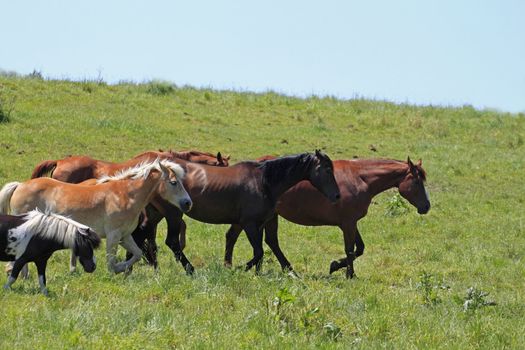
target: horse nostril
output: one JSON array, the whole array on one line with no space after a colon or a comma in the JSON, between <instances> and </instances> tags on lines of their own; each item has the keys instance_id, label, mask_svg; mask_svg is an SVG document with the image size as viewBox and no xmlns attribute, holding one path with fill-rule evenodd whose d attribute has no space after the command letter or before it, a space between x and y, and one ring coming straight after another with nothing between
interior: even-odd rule
<instances>
[{"instance_id":1,"label":"horse nostril","mask_svg":"<svg viewBox=\"0 0 525 350\"><path fill-rule=\"evenodd\" d=\"M191 209L192 204L191 200L184 200L182 204L184 210L187 211L190 209Z\"/></svg>"},{"instance_id":2,"label":"horse nostril","mask_svg":"<svg viewBox=\"0 0 525 350\"><path fill-rule=\"evenodd\" d=\"M337 193L335 197L336 200L339 200L341 196L340 197L340 193Z\"/></svg>"}]
</instances>

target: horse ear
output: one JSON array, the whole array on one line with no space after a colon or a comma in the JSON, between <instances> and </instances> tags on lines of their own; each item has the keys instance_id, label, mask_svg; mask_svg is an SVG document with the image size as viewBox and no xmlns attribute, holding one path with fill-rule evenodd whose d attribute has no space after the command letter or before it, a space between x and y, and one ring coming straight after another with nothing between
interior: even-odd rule
<instances>
[{"instance_id":1,"label":"horse ear","mask_svg":"<svg viewBox=\"0 0 525 350\"><path fill-rule=\"evenodd\" d=\"M223 163L223 159L221 154L222 153L218 152L216 157L218 162L221 163Z\"/></svg>"},{"instance_id":2,"label":"horse ear","mask_svg":"<svg viewBox=\"0 0 525 350\"><path fill-rule=\"evenodd\" d=\"M228 160L226 161L230 160L231 155L226 155L228 156L223 157L223 159Z\"/></svg>"},{"instance_id":3,"label":"horse ear","mask_svg":"<svg viewBox=\"0 0 525 350\"><path fill-rule=\"evenodd\" d=\"M157 158L158 165L162 175L162 178L165 179L169 177L169 169L165 166L163 165L161 161Z\"/></svg>"},{"instance_id":4,"label":"horse ear","mask_svg":"<svg viewBox=\"0 0 525 350\"><path fill-rule=\"evenodd\" d=\"M409 166L409 170L413 173L415 173L415 166L411 160L409 156L407 158L407 163Z\"/></svg>"},{"instance_id":5,"label":"horse ear","mask_svg":"<svg viewBox=\"0 0 525 350\"><path fill-rule=\"evenodd\" d=\"M315 151L315 155L318 156L320 156L320 149L316 149Z\"/></svg>"},{"instance_id":6,"label":"horse ear","mask_svg":"<svg viewBox=\"0 0 525 350\"><path fill-rule=\"evenodd\" d=\"M421 167L422 165L422 161L420 158L417 163L417 166Z\"/></svg>"}]
</instances>

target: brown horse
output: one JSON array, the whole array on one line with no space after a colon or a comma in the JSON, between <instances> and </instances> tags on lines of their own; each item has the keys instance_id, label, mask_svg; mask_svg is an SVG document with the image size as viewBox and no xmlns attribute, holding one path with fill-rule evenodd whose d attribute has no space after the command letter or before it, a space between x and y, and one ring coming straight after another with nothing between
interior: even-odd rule
<instances>
[{"instance_id":1,"label":"brown horse","mask_svg":"<svg viewBox=\"0 0 525 350\"><path fill-rule=\"evenodd\" d=\"M186 170L187 174L184 184L191 196L194 204L191 211L185 214L195 219L203 222L215 224L235 224L245 230L253 249L253 257L246 265L247 270L255 265L258 271L261 266L263 253L262 246L262 226L275 215L275 204L280 195L302 180L308 180L331 202L338 201L340 194L333 173L333 166L329 157L317 150L314 154L306 153L293 156L279 158L262 163L252 162L242 162L226 168L213 167L185 162L179 162ZM175 209L166 218L172 221L173 229L169 230L166 243L174 252L175 256L181 263L188 273L193 272L193 267L182 251L179 245L179 229L183 222L181 212Z\"/></svg>"},{"instance_id":2,"label":"brown horse","mask_svg":"<svg viewBox=\"0 0 525 350\"><path fill-rule=\"evenodd\" d=\"M339 227L343 232L346 256L338 261L333 261L330 266L330 273L347 266L346 276L350 278L354 276L353 260L364 253L364 245L357 227L357 222L367 214L368 208L374 196L392 187L397 187L401 195L417 208L419 214L426 214L430 209L430 202L424 186L426 174L421 165L421 159L417 164L413 164L409 159L405 162L393 160L340 160L334 161L334 174L338 185L341 191L341 199L335 206L325 199L315 188L305 181L301 182L283 194L277 202L277 213L289 221L298 224L308 226L317 226L326 225ZM277 233L278 225L278 218L276 214L265 224L265 241L275 254L283 269L291 269L291 265L282 252L279 246ZM232 225L226 235L225 265L231 266L233 249L236 241L241 231L241 227ZM271 159L270 155L259 159ZM354 254L354 244L357 248Z\"/></svg>"},{"instance_id":3,"label":"brown horse","mask_svg":"<svg viewBox=\"0 0 525 350\"><path fill-rule=\"evenodd\" d=\"M166 152L159 150L159 152L152 151L143 153L125 162L120 163L116 163L99 160L84 156L72 156L57 160L47 160L40 163L34 168L31 178L38 178L50 174L51 177L60 181L72 183L79 183L88 179L97 178L108 175L112 175L121 170L132 167L143 161L149 161L157 158L170 160L179 159L205 164L217 166L228 166L229 156L223 158L220 152L215 156L210 153L191 150L187 151L175 152L170 150Z\"/></svg>"},{"instance_id":4,"label":"brown horse","mask_svg":"<svg viewBox=\"0 0 525 350\"><path fill-rule=\"evenodd\" d=\"M157 159L153 162L147 163L141 163L112 177L104 177L98 180L98 184L90 185L70 184L47 178L39 178L30 180L23 183L13 182L5 185L0 192L0 212L24 213L36 208L43 210L48 210L68 216L77 221L92 227L96 232L107 240L106 244L108 267L110 271L117 273L127 271L130 266L141 258L142 253L131 237L131 233L137 226L140 213L149 202L156 196L178 207L183 211L187 211L191 208L192 202L181 181L184 176L184 171L180 166L170 161ZM128 261L117 263L116 258L117 247L119 243L133 256Z\"/></svg>"},{"instance_id":5,"label":"brown horse","mask_svg":"<svg viewBox=\"0 0 525 350\"><path fill-rule=\"evenodd\" d=\"M179 152L158 150L160 151L150 151L142 153L127 161L120 163L108 162L91 158L86 156L74 156L56 160L50 160L44 161L38 164L33 171L32 178L36 178L44 176L48 173L54 179L64 182L73 183L80 183L86 180L108 175L112 175L122 170L135 166L140 163L146 161L151 161L157 158L170 160L176 162L182 160L215 166L220 166L224 167L228 166L229 156L223 157L219 151L215 157L210 153L192 150ZM146 209L146 216L148 220L144 220L141 225L146 228L137 230L133 233L133 237L137 244L142 247L144 256L148 262L156 267L157 265L156 255L157 247L155 240L155 235L156 223L174 211L173 206L157 198L154 205L148 205ZM183 234L179 243L183 249L185 245L185 235ZM171 220L167 220L168 224L168 233L171 229ZM128 253L128 260L130 256Z\"/></svg>"}]
</instances>

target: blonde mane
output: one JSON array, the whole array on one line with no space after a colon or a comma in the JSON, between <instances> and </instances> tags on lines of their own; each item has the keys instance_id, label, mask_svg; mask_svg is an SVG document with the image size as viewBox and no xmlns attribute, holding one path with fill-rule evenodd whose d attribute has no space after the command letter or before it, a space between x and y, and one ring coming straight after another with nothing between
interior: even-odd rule
<instances>
[{"instance_id":1,"label":"blonde mane","mask_svg":"<svg viewBox=\"0 0 525 350\"><path fill-rule=\"evenodd\" d=\"M184 179L185 173L184 169L178 164L172 161L165 159L161 160L160 161L158 157L155 161L151 162L142 162L133 167L122 170L111 176L103 176L97 180L97 184L120 180L129 179L137 179L141 178L146 179L149 175L152 170L156 170L161 172L160 164L161 165L168 168L175 173L176 177L180 180Z\"/></svg>"}]
</instances>

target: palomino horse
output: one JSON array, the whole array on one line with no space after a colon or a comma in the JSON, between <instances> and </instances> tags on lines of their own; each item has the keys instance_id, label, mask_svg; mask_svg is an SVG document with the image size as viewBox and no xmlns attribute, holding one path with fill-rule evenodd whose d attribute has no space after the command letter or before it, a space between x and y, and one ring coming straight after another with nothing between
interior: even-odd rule
<instances>
[{"instance_id":1,"label":"palomino horse","mask_svg":"<svg viewBox=\"0 0 525 350\"><path fill-rule=\"evenodd\" d=\"M68 157L60 160L50 160L39 163L35 168L32 174L32 178L37 178L51 173L52 178L63 182L74 183L79 183L89 179L96 178L107 175L111 175L145 161L151 161L157 158L170 160L176 162L181 159L191 162L223 167L228 166L229 156L223 157L219 151L216 157L210 153L198 151L189 151L175 152L170 150L166 152L162 151L150 151L140 154L129 160L122 163L114 163L98 160L85 156ZM153 200L154 205L146 206L147 219L140 223L146 228L134 230L133 237L137 244L143 248L144 256L149 263L157 267L156 251L157 247L155 240L157 223L172 212L178 212L177 208L158 198ZM172 229L171 220L167 219L168 236L177 236L169 233ZM183 249L185 245L185 235L182 233L179 245ZM150 224L149 218L154 219Z\"/></svg>"},{"instance_id":2,"label":"palomino horse","mask_svg":"<svg viewBox=\"0 0 525 350\"><path fill-rule=\"evenodd\" d=\"M45 178L32 179L24 183L15 182L7 184L0 192L0 210L5 213L10 209L14 213L23 213L36 208L51 211L69 216L76 221L86 224L107 239L106 243L108 266L110 271L118 273L128 270L130 266L141 258L142 253L133 240L130 233L137 227L140 213L153 197L158 196L185 212L191 208L192 202L182 184L184 170L178 165L167 160L157 161L139 164L112 177L104 177L98 180L98 185L84 185L64 183L53 179ZM133 254L128 261L116 263L116 257L117 247L119 243L129 252Z\"/></svg>"},{"instance_id":3,"label":"palomino horse","mask_svg":"<svg viewBox=\"0 0 525 350\"><path fill-rule=\"evenodd\" d=\"M34 262L37 267L41 292L47 296L46 279L45 273L48 260L55 251L68 248L73 250L79 257L84 270L89 273L93 272L96 268L96 264L93 250L100 246L100 239L96 233L88 227L63 216L51 213L43 213L38 210L33 210L26 214L18 216L0 215L0 261L14 261L14 266L4 288L9 289L16 280L23 266L29 262Z\"/></svg>"},{"instance_id":4,"label":"palomino horse","mask_svg":"<svg viewBox=\"0 0 525 350\"><path fill-rule=\"evenodd\" d=\"M187 174L184 183L192 198L194 205L187 215L199 221L215 224L235 224L245 230L253 248L253 257L246 265L247 270L255 265L257 271L261 268L263 254L262 245L262 227L275 213L275 203L281 194L302 180L308 180L331 202L337 201L340 196L339 190L334 178L332 163L328 156L317 150L314 154L306 153L293 156L284 157L262 163L252 162L242 162L229 167L213 167L180 161L179 163L186 168ZM193 273L193 267L179 246L179 230L182 223L182 213L177 210L171 210L171 215L166 216L173 227L168 233L166 243L174 252L175 256L181 263L188 273Z\"/></svg>"},{"instance_id":5,"label":"palomino horse","mask_svg":"<svg viewBox=\"0 0 525 350\"><path fill-rule=\"evenodd\" d=\"M338 261L333 261L330 266L330 273L347 266L346 276L350 278L354 276L353 260L364 253L364 245L357 227L357 222L366 215L373 197L382 192L393 187L397 187L401 195L417 208L418 214L426 214L430 209L430 202L424 186L426 174L421 165L421 159L417 164L413 164L409 159L405 162L393 160L359 159L355 160L334 160L334 174L341 193L341 199L336 205L332 204L308 182L304 181L293 187L282 195L277 202L276 210L279 215L294 223L307 226L338 226L343 232L346 256ZM293 269L279 247L277 231L278 227L278 219L277 214L265 224L265 241L275 254L283 269ZM225 265L231 266L233 249L241 230L241 226L231 226L226 235ZM274 157L265 157L261 159L268 159ZM357 248L354 254L354 244Z\"/></svg>"}]
</instances>

